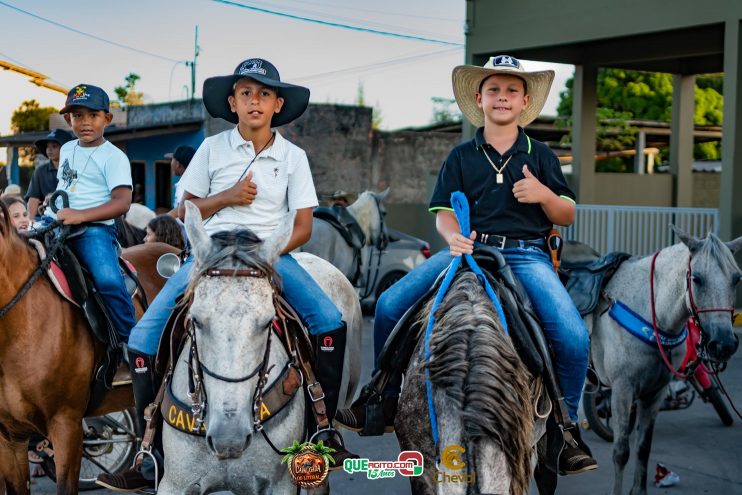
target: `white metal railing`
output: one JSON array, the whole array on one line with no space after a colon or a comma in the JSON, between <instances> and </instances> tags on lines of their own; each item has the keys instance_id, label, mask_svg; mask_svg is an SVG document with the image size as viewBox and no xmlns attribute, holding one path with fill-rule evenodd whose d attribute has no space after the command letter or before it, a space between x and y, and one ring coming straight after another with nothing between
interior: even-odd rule
<instances>
[{"instance_id":1,"label":"white metal railing","mask_svg":"<svg viewBox=\"0 0 742 495\"><path fill-rule=\"evenodd\" d=\"M560 229L565 240L575 240L588 244L602 255L614 251L621 251L640 256L644 256L678 242L671 229L670 224L701 239L711 232L718 235L718 210L711 208L636 207L628 206L578 205L575 222L569 227Z\"/></svg>"}]
</instances>

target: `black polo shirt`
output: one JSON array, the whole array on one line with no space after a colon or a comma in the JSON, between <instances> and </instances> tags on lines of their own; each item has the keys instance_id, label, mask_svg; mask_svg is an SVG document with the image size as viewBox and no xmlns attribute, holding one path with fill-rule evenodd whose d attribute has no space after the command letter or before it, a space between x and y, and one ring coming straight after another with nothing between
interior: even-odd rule
<instances>
[{"instance_id":1,"label":"black polo shirt","mask_svg":"<svg viewBox=\"0 0 742 495\"><path fill-rule=\"evenodd\" d=\"M442 165L430 203L429 211L434 212L441 209L451 210L450 196L454 191L461 191L466 195L469 203L471 228L479 233L495 234L515 239L530 240L543 238L553 226L539 204L519 203L512 192L515 183L524 178L522 171L524 163L538 180L559 196L574 203L575 195L568 186L562 173L558 158L548 146L527 136L521 127L516 142L504 155L500 155L491 145L485 142L482 128L478 129L473 140L454 147ZM497 184L495 170L484 155L485 151L498 169L510 158L508 164L502 171L503 183Z\"/></svg>"},{"instance_id":2,"label":"black polo shirt","mask_svg":"<svg viewBox=\"0 0 742 495\"><path fill-rule=\"evenodd\" d=\"M30 198L35 198L43 202L47 194L54 192L57 188L57 170L52 166L51 161L36 168L33 174L29 188L25 197L27 202Z\"/></svg>"}]
</instances>

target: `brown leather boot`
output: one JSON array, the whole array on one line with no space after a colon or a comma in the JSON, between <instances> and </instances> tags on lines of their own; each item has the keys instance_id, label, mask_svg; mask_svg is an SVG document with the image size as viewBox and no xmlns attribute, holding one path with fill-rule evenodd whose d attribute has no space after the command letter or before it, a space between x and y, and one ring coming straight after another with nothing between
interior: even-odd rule
<instances>
[{"instance_id":1,"label":"brown leather boot","mask_svg":"<svg viewBox=\"0 0 742 495\"><path fill-rule=\"evenodd\" d=\"M337 410L334 420L335 426L340 426L351 431L358 432L362 431L366 422L366 403L365 399L359 399L347 409ZM382 401L382 407L385 425L384 432L389 433L394 432L394 420L396 415L398 402L398 397L388 396L383 396Z\"/></svg>"},{"instance_id":2,"label":"brown leather boot","mask_svg":"<svg viewBox=\"0 0 742 495\"><path fill-rule=\"evenodd\" d=\"M559 459L559 474L566 475L578 474L592 470L597 469L598 465L597 461L593 458L589 447L583 442L578 428L571 428L569 429L577 443L577 447L566 443L561 453Z\"/></svg>"},{"instance_id":3,"label":"brown leather boot","mask_svg":"<svg viewBox=\"0 0 742 495\"><path fill-rule=\"evenodd\" d=\"M120 473L101 473L96 480L96 484L117 492L132 492L155 487L155 481L145 478L141 471L141 466L138 465L128 470Z\"/></svg>"}]
</instances>

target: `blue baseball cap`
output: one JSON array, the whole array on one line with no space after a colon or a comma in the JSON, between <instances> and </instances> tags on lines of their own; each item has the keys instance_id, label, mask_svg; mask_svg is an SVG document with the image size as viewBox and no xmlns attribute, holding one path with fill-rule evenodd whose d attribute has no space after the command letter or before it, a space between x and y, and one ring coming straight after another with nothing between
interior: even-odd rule
<instances>
[{"instance_id":1,"label":"blue baseball cap","mask_svg":"<svg viewBox=\"0 0 742 495\"><path fill-rule=\"evenodd\" d=\"M106 92L102 88L87 84L78 84L71 89L68 94L66 99L65 106L60 110L59 114L64 114L70 112L72 107L77 106L85 107L97 111L102 110L109 113L109 98Z\"/></svg>"}]
</instances>

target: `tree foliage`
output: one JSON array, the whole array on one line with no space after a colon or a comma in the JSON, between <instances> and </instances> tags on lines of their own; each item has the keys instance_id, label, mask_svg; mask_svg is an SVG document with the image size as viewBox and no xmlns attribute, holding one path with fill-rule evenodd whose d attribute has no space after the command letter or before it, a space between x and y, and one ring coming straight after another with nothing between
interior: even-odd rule
<instances>
[{"instance_id":1,"label":"tree foliage","mask_svg":"<svg viewBox=\"0 0 742 495\"><path fill-rule=\"evenodd\" d=\"M621 144L624 149L634 147L636 130L625 124L626 120L652 120L670 122L672 113L672 104L673 82L671 74L636 71L620 69L602 68L598 70L597 83L598 150L614 150L614 145ZM708 74L697 77L694 94L695 103L694 120L695 125L722 125L723 105L723 74ZM566 89L560 93L560 102L556 110L560 116L570 116L572 111L573 95L573 77L566 82ZM694 156L698 159L718 159L720 155L720 144L716 142L697 144L694 148ZM630 164L631 158L625 159L612 159L600 164L599 168L631 170ZM615 119L616 126L600 122L606 119ZM623 161L623 167L616 164ZM617 124L622 120L624 124Z\"/></svg>"},{"instance_id":2,"label":"tree foliage","mask_svg":"<svg viewBox=\"0 0 742 495\"><path fill-rule=\"evenodd\" d=\"M382 112L377 101L377 104L372 107L372 129L376 130L380 129L383 119ZM367 107L365 100L365 92L364 87L362 82L358 82L357 94L355 103L361 107Z\"/></svg>"},{"instance_id":3,"label":"tree foliage","mask_svg":"<svg viewBox=\"0 0 742 495\"><path fill-rule=\"evenodd\" d=\"M58 109L51 107L41 107L37 100L28 100L22 102L18 109L13 112L11 118L11 130L15 133L42 131L49 130L49 119L50 115L58 112ZM36 156L36 151L35 147L21 147L18 153L18 162L20 166L32 166Z\"/></svg>"},{"instance_id":4,"label":"tree foliage","mask_svg":"<svg viewBox=\"0 0 742 495\"><path fill-rule=\"evenodd\" d=\"M15 133L41 131L49 129L49 119L50 115L58 112L58 109L51 107L41 107L37 100L28 100L22 102L18 109L13 112L11 118L11 130Z\"/></svg>"},{"instance_id":5,"label":"tree foliage","mask_svg":"<svg viewBox=\"0 0 742 495\"><path fill-rule=\"evenodd\" d=\"M140 75L133 73L129 73L125 78L125 85L115 87L114 90L118 98L118 104L122 107L142 105L144 102L144 92L137 92L135 88L137 81L141 79Z\"/></svg>"},{"instance_id":6,"label":"tree foliage","mask_svg":"<svg viewBox=\"0 0 742 495\"><path fill-rule=\"evenodd\" d=\"M456 103L455 99L434 96L430 98L433 105L433 114L431 120L431 124L435 124L458 121L461 120L462 116L460 111Z\"/></svg>"}]
</instances>

